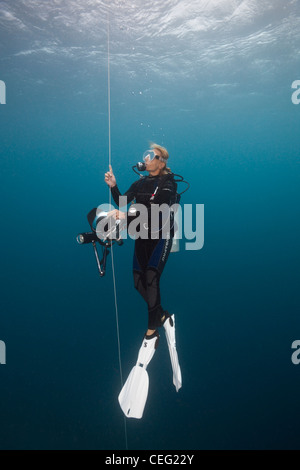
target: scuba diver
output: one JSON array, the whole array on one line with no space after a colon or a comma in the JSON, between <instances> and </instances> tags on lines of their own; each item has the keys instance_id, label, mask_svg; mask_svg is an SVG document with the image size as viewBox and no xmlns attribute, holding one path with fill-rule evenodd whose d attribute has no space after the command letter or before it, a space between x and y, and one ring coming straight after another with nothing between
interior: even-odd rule
<instances>
[{"instance_id":1,"label":"scuba diver","mask_svg":"<svg viewBox=\"0 0 300 470\"><path fill-rule=\"evenodd\" d=\"M124 194L127 198L126 205L134 201L137 205L142 204L147 210L148 224L143 224L148 234L147 238L135 237L133 264L133 270L134 286L147 304L148 316L148 327L138 354L137 362L131 371L128 378L119 395L119 402L124 414L128 417L138 418L142 417L148 393L149 379L146 369L152 358L158 346L159 338L158 328L163 327L165 331L173 373L173 383L177 391L181 388L182 384L181 370L179 365L175 339L175 317L161 306L160 280L171 250L174 233L174 214L170 209L170 230L166 237L163 231L160 218L158 230L154 233L150 231L151 223L151 205L156 204L160 207L163 203L170 207L178 202L177 184L171 171L167 166L169 155L165 148L156 144L152 144L150 149L145 152L143 158L144 162L142 170L146 170L149 174L134 182ZM109 166L109 171L105 173L105 182L109 186L115 203L120 209L119 199L122 195L117 185L116 179L111 166ZM119 210L114 210L111 214L117 220L124 219L127 215ZM128 221L132 211L128 209Z\"/></svg>"}]
</instances>

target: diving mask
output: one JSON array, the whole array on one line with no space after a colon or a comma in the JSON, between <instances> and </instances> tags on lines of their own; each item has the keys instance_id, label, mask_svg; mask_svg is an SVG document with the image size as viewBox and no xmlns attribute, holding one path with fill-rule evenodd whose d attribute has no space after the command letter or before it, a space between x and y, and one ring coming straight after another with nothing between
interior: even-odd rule
<instances>
[{"instance_id":1,"label":"diving mask","mask_svg":"<svg viewBox=\"0 0 300 470\"><path fill-rule=\"evenodd\" d=\"M147 163L152 161L156 158L164 163L168 162L166 161L168 160L164 158L158 155L157 156L153 150L146 150L143 155L143 161Z\"/></svg>"}]
</instances>

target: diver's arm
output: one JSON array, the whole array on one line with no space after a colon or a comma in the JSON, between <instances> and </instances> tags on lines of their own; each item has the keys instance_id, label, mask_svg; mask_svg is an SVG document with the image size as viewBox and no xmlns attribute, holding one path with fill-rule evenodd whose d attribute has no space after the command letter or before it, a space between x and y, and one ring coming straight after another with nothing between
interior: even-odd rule
<instances>
[{"instance_id":1,"label":"diver's arm","mask_svg":"<svg viewBox=\"0 0 300 470\"><path fill-rule=\"evenodd\" d=\"M131 202L136 196L136 190L138 181L133 183L127 191L122 195L117 185L111 187L111 192L113 199L115 203L118 207L123 207ZM122 204L121 206L118 199L122 196L127 198L126 204Z\"/></svg>"},{"instance_id":2,"label":"diver's arm","mask_svg":"<svg viewBox=\"0 0 300 470\"><path fill-rule=\"evenodd\" d=\"M123 196L122 195L117 185L116 185L110 188L111 192L114 201L117 206L120 207L119 201L119 197Z\"/></svg>"},{"instance_id":3,"label":"diver's arm","mask_svg":"<svg viewBox=\"0 0 300 470\"><path fill-rule=\"evenodd\" d=\"M116 179L113 172L112 167L113 166L109 165L109 171L105 173L105 178L104 178L107 185L111 188L115 186L116 184Z\"/></svg>"},{"instance_id":4,"label":"diver's arm","mask_svg":"<svg viewBox=\"0 0 300 470\"><path fill-rule=\"evenodd\" d=\"M119 199L122 195L117 185L116 179L111 165L109 165L109 171L105 173L105 178L104 178L107 185L109 186L115 203L118 207L123 207L134 199L136 195L137 182L133 183L129 189L123 196L127 196L127 200L126 204L123 204L120 206Z\"/></svg>"}]
</instances>

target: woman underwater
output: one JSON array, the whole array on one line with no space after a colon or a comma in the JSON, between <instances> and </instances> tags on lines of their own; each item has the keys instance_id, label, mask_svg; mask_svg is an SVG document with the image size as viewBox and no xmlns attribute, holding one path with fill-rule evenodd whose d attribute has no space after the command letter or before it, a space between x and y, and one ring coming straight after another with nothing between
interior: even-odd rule
<instances>
[{"instance_id":1,"label":"woman underwater","mask_svg":"<svg viewBox=\"0 0 300 470\"><path fill-rule=\"evenodd\" d=\"M119 401L122 409L127 417L142 417L148 391L148 376L146 368L153 356L158 344L159 337L158 328L164 326L168 344L173 372L173 382L177 391L181 388L182 382L175 341L175 318L161 307L160 279L168 258L172 245L172 239L174 235L174 227L173 212L169 211L169 224L170 230L164 232L161 217L157 229L153 230L152 205L160 206L164 204L170 207L177 202L177 186L172 172L167 166L169 155L165 148L156 144L152 144L151 149L144 152L144 160L148 174L132 184L130 188L122 195L127 197L127 205L134 200L136 204L141 204L146 208L148 221L144 228L147 233L146 237L136 237L134 250L133 269L134 285L147 304L148 314L148 329L145 335L140 349L136 366L132 370L119 396ZM105 181L110 188L115 203L119 207L119 197L122 196L117 184L116 179L111 166L109 172L105 173ZM118 210L114 212L114 218L125 218L125 214Z\"/></svg>"}]
</instances>

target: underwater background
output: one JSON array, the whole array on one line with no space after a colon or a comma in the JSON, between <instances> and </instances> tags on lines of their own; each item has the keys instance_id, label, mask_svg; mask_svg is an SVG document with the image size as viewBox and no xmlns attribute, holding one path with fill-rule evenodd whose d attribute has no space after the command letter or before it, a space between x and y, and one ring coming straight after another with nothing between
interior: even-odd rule
<instances>
[{"instance_id":1,"label":"underwater background","mask_svg":"<svg viewBox=\"0 0 300 470\"><path fill-rule=\"evenodd\" d=\"M108 202L108 189L103 179L108 166L108 25L110 54L112 164L120 190L124 192L137 177L131 170L151 141L168 147L170 168L190 182L190 190L182 196L182 204L205 204L205 240L202 250L186 251L182 240L180 253L171 253L161 281L162 305L176 316L177 345L183 376L183 387L177 394L172 383L171 367L163 330L159 347L148 368L150 387L143 419L126 421L128 449L298 449L300 440L299 421L300 366L291 361L293 341L300 340L299 303L299 137L300 107L292 102L292 83L300 78L300 10L299 1L259 0L150 0L77 1L0 0L0 79L6 83L6 104L0 106L1 202L1 296L0 339L6 344L6 365L0 365L0 449L89 449L120 450L126 448L124 419L117 398L121 388L111 258L110 254L106 276L100 279L91 245L78 246L76 234L89 230L86 214L94 207ZM132 271L133 241L129 239L114 249L123 381L133 366L147 325L147 309L133 286Z\"/></svg>"}]
</instances>

